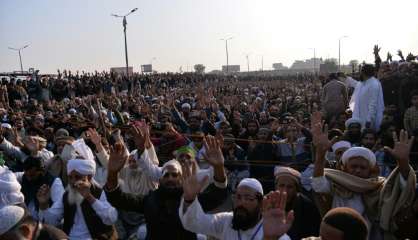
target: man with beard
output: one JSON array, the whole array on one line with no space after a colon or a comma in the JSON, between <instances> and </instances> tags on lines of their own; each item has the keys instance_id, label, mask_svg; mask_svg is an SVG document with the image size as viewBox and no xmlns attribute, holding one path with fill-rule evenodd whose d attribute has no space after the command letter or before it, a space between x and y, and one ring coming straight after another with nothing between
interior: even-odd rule
<instances>
[{"instance_id":1,"label":"man with beard","mask_svg":"<svg viewBox=\"0 0 418 240\"><path fill-rule=\"evenodd\" d=\"M356 86L350 101L350 108L353 112L353 117L360 119L362 125L373 130L378 131L380 127L383 118L384 104L383 93L381 84L379 80L374 77L375 73L374 65L368 64L364 64L361 69L361 81Z\"/></svg>"},{"instance_id":2,"label":"man with beard","mask_svg":"<svg viewBox=\"0 0 418 240\"><path fill-rule=\"evenodd\" d=\"M7 206L0 209L0 217L2 220L0 223L0 240L61 240L68 239L68 236L62 231L52 226L35 221L29 214L25 213L25 210L21 207L11 205L13 206Z\"/></svg>"},{"instance_id":3,"label":"man with beard","mask_svg":"<svg viewBox=\"0 0 418 240\"><path fill-rule=\"evenodd\" d=\"M64 192L64 188L60 179L52 176L46 171L41 158L31 157L26 159L23 165L24 171L23 173L16 173L18 181L20 182L22 187L21 191L25 198L25 203L30 213L36 221L38 219L39 205L37 195L41 188L45 188L50 189L51 193L50 197L48 200L48 207L61 199Z\"/></svg>"},{"instance_id":4,"label":"man with beard","mask_svg":"<svg viewBox=\"0 0 418 240\"><path fill-rule=\"evenodd\" d=\"M352 145L353 146L360 146L361 144L361 131L363 127L363 126L360 119L355 118L351 118L347 120L345 124L346 128L346 130L344 133L344 137L343 135L344 140L349 141Z\"/></svg>"},{"instance_id":5,"label":"man with beard","mask_svg":"<svg viewBox=\"0 0 418 240\"><path fill-rule=\"evenodd\" d=\"M341 162L341 158L344 152L350 148L352 147L350 142L342 140L334 143L331 148L334 155L335 165L333 164L331 164L331 166L335 166L335 168L340 170L341 168L342 163ZM327 160L330 161L330 159Z\"/></svg>"},{"instance_id":6,"label":"man with beard","mask_svg":"<svg viewBox=\"0 0 418 240\"><path fill-rule=\"evenodd\" d=\"M373 152L366 148L360 147L353 147L347 150L343 155L341 159L342 165L341 170L324 169L325 154L331 144L328 138L327 130L323 129L321 113L316 112L312 118L312 130L314 138L314 144L316 148L316 157L312 182L312 187L318 200L317 205L321 213L325 214L329 209L337 207L349 207L355 210L367 220L370 231L370 239L379 239L384 236L387 239L393 239L393 233L399 228L393 218L401 211L412 203L415 193L416 177L414 171L409 164L409 157L410 151L414 138L409 139L407 132L402 130L399 136L399 141L396 134L394 134L395 146L393 149L386 147L386 151L396 158L397 162L397 166L387 179L378 176L378 170L376 164L376 158Z\"/></svg>"},{"instance_id":7,"label":"man with beard","mask_svg":"<svg viewBox=\"0 0 418 240\"><path fill-rule=\"evenodd\" d=\"M68 181L67 170L66 172L67 162L71 159L76 157L75 149L72 147L72 143L76 140L70 136L60 136L55 138L56 155L52 159L50 164L47 169L50 174L55 177L59 177L62 181L64 186L67 186Z\"/></svg>"},{"instance_id":8,"label":"man with beard","mask_svg":"<svg viewBox=\"0 0 418 240\"><path fill-rule=\"evenodd\" d=\"M184 229L179 219L178 210L183 192L182 185L184 174L189 175L192 170L195 172L197 168L195 161L185 161L181 163L176 160L169 161L162 166L162 176L159 181L159 187L156 191L151 191L144 197L126 193L123 193L118 185L119 173L127 161L128 157L123 149L118 149L110 154L108 169L108 179L105 188L106 193L109 200L112 204L119 209L144 213L147 226L147 239L176 239L180 240L195 239L197 235ZM223 164L224 160L219 146L212 143L216 141L213 137L208 137L204 142L206 150L206 159L213 167L215 182L208 187L205 191L199 194L199 198L203 205L203 208L207 211L214 209L221 204L226 197L226 178ZM152 145L149 138L149 134L145 134L144 145L145 149L150 149ZM151 154L156 154L152 150ZM208 179L208 177L203 177L203 179Z\"/></svg>"},{"instance_id":9,"label":"man with beard","mask_svg":"<svg viewBox=\"0 0 418 240\"><path fill-rule=\"evenodd\" d=\"M151 191L157 189L158 183L154 181L147 175L143 169L139 168L137 163L135 157L137 150L130 153L127 165L126 164L120 173L120 186L122 192L137 195L143 197ZM130 236L137 231L142 231L145 227L145 220L143 214L138 213L136 212L119 210L119 225L117 224L118 233L122 232L122 234L119 234L119 238L124 239ZM153 158L153 163L158 166L158 159ZM143 239L139 235L138 238ZM140 230L137 229L139 225Z\"/></svg>"},{"instance_id":10,"label":"man with beard","mask_svg":"<svg viewBox=\"0 0 418 240\"><path fill-rule=\"evenodd\" d=\"M320 222L320 215L315 205L312 200L302 193L301 178L301 174L297 170L287 167L276 167L274 171L275 179L275 189L278 191L287 193L287 197L285 209L288 214L293 209L294 219L293 224L287 233L291 239L300 239L306 237L319 235L318 233Z\"/></svg>"},{"instance_id":11,"label":"man with beard","mask_svg":"<svg viewBox=\"0 0 418 240\"><path fill-rule=\"evenodd\" d=\"M66 191L61 199L53 204L52 207L48 208L48 200L50 193L49 188L42 188L37 197L40 209L39 218L49 224L58 225L63 218L63 231L72 239L117 239L117 235L113 225L117 219L117 213L116 209L112 207L106 199L106 195L94 180L92 180L96 169L95 161L83 159L71 159L67 165L67 172L69 182Z\"/></svg>"},{"instance_id":12,"label":"man with beard","mask_svg":"<svg viewBox=\"0 0 418 240\"><path fill-rule=\"evenodd\" d=\"M247 122L247 126L245 132L241 134L238 138L241 140L236 143L239 145L246 151L248 151L249 141L246 140L251 140L251 139L255 140L257 138L257 134L259 130L259 124L257 120L253 119L254 120L250 120Z\"/></svg>"},{"instance_id":13,"label":"man with beard","mask_svg":"<svg viewBox=\"0 0 418 240\"><path fill-rule=\"evenodd\" d=\"M181 132L190 134L191 133L197 131L203 131L205 134L210 133L216 133L216 130L212 123L207 119L203 121L202 121L200 112L195 110L193 111L187 112L187 116L183 114L183 116L180 114L176 107L174 102L172 102L171 105L171 113L173 117L174 122L181 128Z\"/></svg>"},{"instance_id":14,"label":"man with beard","mask_svg":"<svg viewBox=\"0 0 418 240\"><path fill-rule=\"evenodd\" d=\"M198 181L194 174L185 181L184 187L184 192L179 211L180 218L184 228L190 231L212 236L221 240L237 239L242 240L259 240L263 239L263 224L261 212L263 196L263 189L261 183L257 180L253 178L244 178L239 184L233 199L233 212L225 212L214 214L207 214L202 210L201 201L195 197L203 187L203 183ZM287 235L280 237L280 240L290 239Z\"/></svg>"}]
</instances>

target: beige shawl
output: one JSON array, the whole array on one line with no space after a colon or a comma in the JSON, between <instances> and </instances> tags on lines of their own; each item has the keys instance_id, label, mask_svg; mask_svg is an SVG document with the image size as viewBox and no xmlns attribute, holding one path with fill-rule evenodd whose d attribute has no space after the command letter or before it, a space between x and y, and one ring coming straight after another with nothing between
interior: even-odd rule
<instances>
[{"instance_id":1,"label":"beige shawl","mask_svg":"<svg viewBox=\"0 0 418 240\"><path fill-rule=\"evenodd\" d=\"M400 179L400 172L396 167L387 179L380 177L366 179L360 178L338 170L329 169L325 169L324 174L331 183L331 194L316 194L315 199L322 215L332 208L332 201L334 194L344 198L349 198L354 194L361 194L366 210L367 216L371 222L380 221L380 227L385 231L385 239L392 239L392 235L398 228L394 219L395 215L400 211L402 206L412 203L414 198L416 181L416 177L412 167L407 178L405 188L401 190Z\"/></svg>"}]
</instances>

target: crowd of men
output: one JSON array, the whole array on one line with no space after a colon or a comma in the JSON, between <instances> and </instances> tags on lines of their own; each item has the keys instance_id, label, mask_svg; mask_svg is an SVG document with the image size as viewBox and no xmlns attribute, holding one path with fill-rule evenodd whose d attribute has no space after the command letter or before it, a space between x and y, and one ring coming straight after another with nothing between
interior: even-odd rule
<instances>
[{"instance_id":1,"label":"crowd of men","mask_svg":"<svg viewBox=\"0 0 418 240\"><path fill-rule=\"evenodd\" d=\"M416 182L418 120L418 88L410 92L410 104L403 114L384 103L384 88L378 78L391 63L377 61L375 65L363 64L359 72L348 76L341 72L319 77L312 74L278 77L267 75L243 76L184 73L143 75L135 74L128 79L108 73L60 72L55 76L39 76L26 81L3 79L0 91L0 151L0 239L293 239L320 237L324 239L417 239L418 205ZM396 64L412 68L418 64L412 60Z\"/></svg>"}]
</instances>

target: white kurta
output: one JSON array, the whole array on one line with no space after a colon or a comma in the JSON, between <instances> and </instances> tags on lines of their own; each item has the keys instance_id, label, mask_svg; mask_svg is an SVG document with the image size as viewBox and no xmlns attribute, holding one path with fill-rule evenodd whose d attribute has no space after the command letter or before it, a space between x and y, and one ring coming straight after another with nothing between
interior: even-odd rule
<instances>
[{"instance_id":1,"label":"white kurta","mask_svg":"<svg viewBox=\"0 0 418 240\"><path fill-rule=\"evenodd\" d=\"M184 228L189 231L215 237L216 238L222 240L263 240L263 229L261 225L262 221L258 223L252 228L245 231L240 231L240 239L237 231L231 228L232 224L233 212L225 212L214 214L205 214L197 198L187 209L184 214L184 199L182 199L181 204L179 210L179 216ZM278 239L281 240L291 240L287 235L284 235Z\"/></svg>"},{"instance_id":2,"label":"white kurta","mask_svg":"<svg viewBox=\"0 0 418 240\"><path fill-rule=\"evenodd\" d=\"M55 178L50 188L50 195L52 202L53 203L54 203L62 199L62 197L65 191L62 182L60 178ZM33 200L29 202L28 206L27 206L30 213L37 221L38 219L38 212L36 209L34 200ZM18 181L21 183L24 172L16 172L15 174Z\"/></svg>"},{"instance_id":3,"label":"white kurta","mask_svg":"<svg viewBox=\"0 0 418 240\"><path fill-rule=\"evenodd\" d=\"M162 176L162 168L157 165L159 161L158 160L157 155L153 146L152 145L150 149L145 149L141 156L139 158L137 153L134 157L135 158L137 162L139 167L149 176L149 178L156 182L160 181L159 180ZM210 166L209 168L205 169L199 169L197 172L197 178L200 182L205 176L208 176L208 181L207 185L202 189L204 189L210 184L214 182L213 178L214 176L214 171L213 167Z\"/></svg>"},{"instance_id":4,"label":"white kurta","mask_svg":"<svg viewBox=\"0 0 418 240\"><path fill-rule=\"evenodd\" d=\"M353 118L357 118L361 120L364 127L367 122L371 122L371 128L376 131L380 130L380 126L383 119L384 104L383 93L382 87L380 81L374 77L372 77L367 80L363 82L359 82L356 86L354 92L350 101L350 108L353 112Z\"/></svg>"},{"instance_id":5,"label":"white kurta","mask_svg":"<svg viewBox=\"0 0 418 240\"><path fill-rule=\"evenodd\" d=\"M105 192L103 191L99 199L98 199L91 205L96 213L100 218L104 224L109 225L113 225L117 220L117 212L115 208L111 206L107 200ZM69 237L72 240L88 240L92 239L87 227L82 211L81 207L77 204L76 213L74 219L74 223L72 229L70 230ZM39 211L39 219L43 222L53 225L58 225L63 218L64 212L64 208L62 199L62 195L60 200L56 202L48 209Z\"/></svg>"}]
</instances>

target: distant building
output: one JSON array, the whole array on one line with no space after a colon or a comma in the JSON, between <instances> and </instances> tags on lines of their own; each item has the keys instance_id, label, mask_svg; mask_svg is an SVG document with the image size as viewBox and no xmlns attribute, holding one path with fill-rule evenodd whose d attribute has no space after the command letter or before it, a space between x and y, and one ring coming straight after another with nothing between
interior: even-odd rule
<instances>
[{"instance_id":1,"label":"distant building","mask_svg":"<svg viewBox=\"0 0 418 240\"><path fill-rule=\"evenodd\" d=\"M151 73L153 71L152 68L152 64L144 64L146 65L141 65L141 72L146 73Z\"/></svg>"},{"instance_id":2,"label":"distant building","mask_svg":"<svg viewBox=\"0 0 418 240\"><path fill-rule=\"evenodd\" d=\"M289 68L285 66L281 63L273 63L272 66L273 69L276 70L285 70Z\"/></svg>"},{"instance_id":3,"label":"distant building","mask_svg":"<svg viewBox=\"0 0 418 240\"><path fill-rule=\"evenodd\" d=\"M300 60L295 60L295 61L290 68L290 69L295 70L299 70L303 72L304 71L308 70L312 71L315 69L317 72L320 67L320 66L323 62L322 58L310 58L312 59Z\"/></svg>"},{"instance_id":4,"label":"distant building","mask_svg":"<svg viewBox=\"0 0 418 240\"><path fill-rule=\"evenodd\" d=\"M225 65L222 66L222 71L225 72L240 72L240 65L228 65L228 67Z\"/></svg>"},{"instance_id":5,"label":"distant building","mask_svg":"<svg viewBox=\"0 0 418 240\"><path fill-rule=\"evenodd\" d=\"M117 75L124 76L126 75L126 67L112 67L111 69L110 67L110 72L116 73ZM130 76L133 74L133 67L128 67L128 72Z\"/></svg>"}]
</instances>

